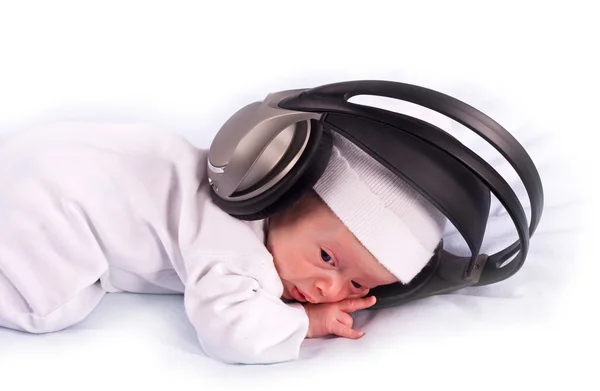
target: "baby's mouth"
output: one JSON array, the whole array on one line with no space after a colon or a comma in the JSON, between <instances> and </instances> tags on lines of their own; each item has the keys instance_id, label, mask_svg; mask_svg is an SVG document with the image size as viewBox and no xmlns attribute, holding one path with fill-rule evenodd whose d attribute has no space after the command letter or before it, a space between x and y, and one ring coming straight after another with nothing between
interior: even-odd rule
<instances>
[{"instance_id":1,"label":"baby's mouth","mask_svg":"<svg viewBox=\"0 0 600 391\"><path fill-rule=\"evenodd\" d=\"M301 291L295 286L294 285L290 291L290 293L294 299L300 302L308 302L313 303L313 302L310 297L308 297Z\"/></svg>"},{"instance_id":2,"label":"baby's mouth","mask_svg":"<svg viewBox=\"0 0 600 391\"><path fill-rule=\"evenodd\" d=\"M300 292L298 288L294 286L291 290L290 293L295 300L302 302L306 302L307 300L305 296Z\"/></svg>"}]
</instances>

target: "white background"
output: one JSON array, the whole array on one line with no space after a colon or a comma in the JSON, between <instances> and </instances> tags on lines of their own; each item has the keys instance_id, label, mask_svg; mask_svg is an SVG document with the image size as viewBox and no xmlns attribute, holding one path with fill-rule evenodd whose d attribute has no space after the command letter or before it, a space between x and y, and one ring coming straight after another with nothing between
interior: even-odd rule
<instances>
[{"instance_id":1,"label":"white background","mask_svg":"<svg viewBox=\"0 0 600 391\"><path fill-rule=\"evenodd\" d=\"M534 117L564 139L561 152L578 173L597 177L597 142L590 139L598 134L598 42L598 14L592 1L472 1L255 1L38 1L0 1L0 132L5 133L53 120L142 121L163 125L189 135L195 143L206 147L222 123L239 107L277 90L307 87L349 79L381 79L396 80L461 93L499 98ZM0 389L19 390L26 386L47 387L53 385L65 389L138 389L146 387L208 389L227 386L314 389L376 388L387 380L397 389L464 388L488 389L497 387L517 389L572 385L576 389L596 389L597 329L591 322L597 320L596 263L594 227L598 210L592 207L586 217L589 227L589 248L581 249L576 264L580 272L562 298L560 322L531 332L509 328L495 338L460 333L446 346L432 346L422 339L401 351L393 347L369 354L363 363L347 371L348 364L362 359L360 354L296 371L293 364L277 367L215 367L214 371L194 370L194 356L182 363L158 356L139 339L140 355L123 356L114 340L89 342L96 352L90 358L83 343L80 350L38 349L32 340L21 350L11 345L11 356L1 356ZM598 190L591 183L582 190L592 196ZM47 363L32 356L46 354ZM520 337L527 350L518 350ZM129 338L128 349L139 342Z\"/></svg>"}]
</instances>

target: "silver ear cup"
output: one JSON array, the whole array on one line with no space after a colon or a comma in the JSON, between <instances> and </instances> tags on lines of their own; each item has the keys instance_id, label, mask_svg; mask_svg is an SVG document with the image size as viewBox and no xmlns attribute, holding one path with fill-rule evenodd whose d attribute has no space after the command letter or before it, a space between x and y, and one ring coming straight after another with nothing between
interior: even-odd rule
<instances>
[{"instance_id":1,"label":"silver ear cup","mask_svg":"<svg viewBox=\"0 0 600 391\"><path fill-rule=\"evenodd\" d=\"M317 182L327 166L331 155L333 138L330 130L323 127L321 122L312 120L310 122L311 130L304 151L295 163L291 165L289 171L278 180L267 190L253 197L242 200L234 198L233 200L222 198L212 188L210 192L212 201L225 212L242 220L255 220L264 219L290 207ZM279 172L277 166L272 172Z\"/></svg>"},{"instance_id":2,"label":"silver ear cup","mask_svg":"<svg viewBox=\"0 0 600 391\"><path fill-rule=\"evenodd\" d=\"M258 183L270 173L271 173L277 164L277 163L281 161L285 154L290 148L295 135L296 124L292 124L280 132L265 148L248 172L238 187L237 191L243 192Z\"/></svg>"},{"instance_id":3,"label":"silver ear cup","mask_svg":"<svg viewBox=\"0 0 600 391\"><path fill-rule=\"evenodd\" d=\"M210 149L207 163L209 182L217 196L227 201L244 201L268 191L284 177L298 161L305 150L311 133L311 119L318 119L322 114L280 109L276 103L293 93L299 93L297 90L268 95L264 102L256 102L246 106L234 114L223 126L214 139Z\"/></svg>"},{"instance_id":4,"label":"silver ear cup","mask_svg":"<svg viewBox=\"0 0 600 391\"><path fill-rule=\"evenodd\" d=\"M270 189L280 180L285 176L298 161L304 152L308 142L311 132L311 126L309 121L304 121L290 125L278 134L266 147L250 168L235 193L228 197L232 199L244 200L253 197Z\"/></svg>"}]
</instances>

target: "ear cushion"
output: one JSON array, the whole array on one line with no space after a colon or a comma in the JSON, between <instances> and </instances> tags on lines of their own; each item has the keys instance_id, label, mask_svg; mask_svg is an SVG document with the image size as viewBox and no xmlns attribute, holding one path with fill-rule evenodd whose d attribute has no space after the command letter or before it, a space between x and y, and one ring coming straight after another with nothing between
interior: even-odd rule
<instances>
[{"instance_id":1,"label":"ear cushion","mask_svg":"<svg viewBox=\"0 0 600 391\"><path fill-rule=\"evenodd\" d=\"M312 133L303 154L287 175L274 186L263 194L248 200L238 201L223 200L211 189L211 198L216 205L227 213L241 220L257 220L264 219L291 206L314 186L325 170L329 161L333 145L333 138L330 130L323 128L321 123L315 121L312 128L318 131Z\"/></svg>"}]
</instances>

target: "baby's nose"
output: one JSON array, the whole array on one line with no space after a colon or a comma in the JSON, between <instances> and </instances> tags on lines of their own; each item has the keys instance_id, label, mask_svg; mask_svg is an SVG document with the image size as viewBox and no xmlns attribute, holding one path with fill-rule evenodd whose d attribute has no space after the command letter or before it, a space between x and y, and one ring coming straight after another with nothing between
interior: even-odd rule
<instances>
[{"instance_id":1,"label":"baby's nose","mask_svg":"<svg viewBox=\"0 0 600 391\"><path fill-rule=\"evenodd\" d=\"M342 300L343 290L343 284L340 278L335 276L327 275L320 278L316 281L316 286L318 291L323 300L332 302Z\"/></svg>"}]
</instances>

